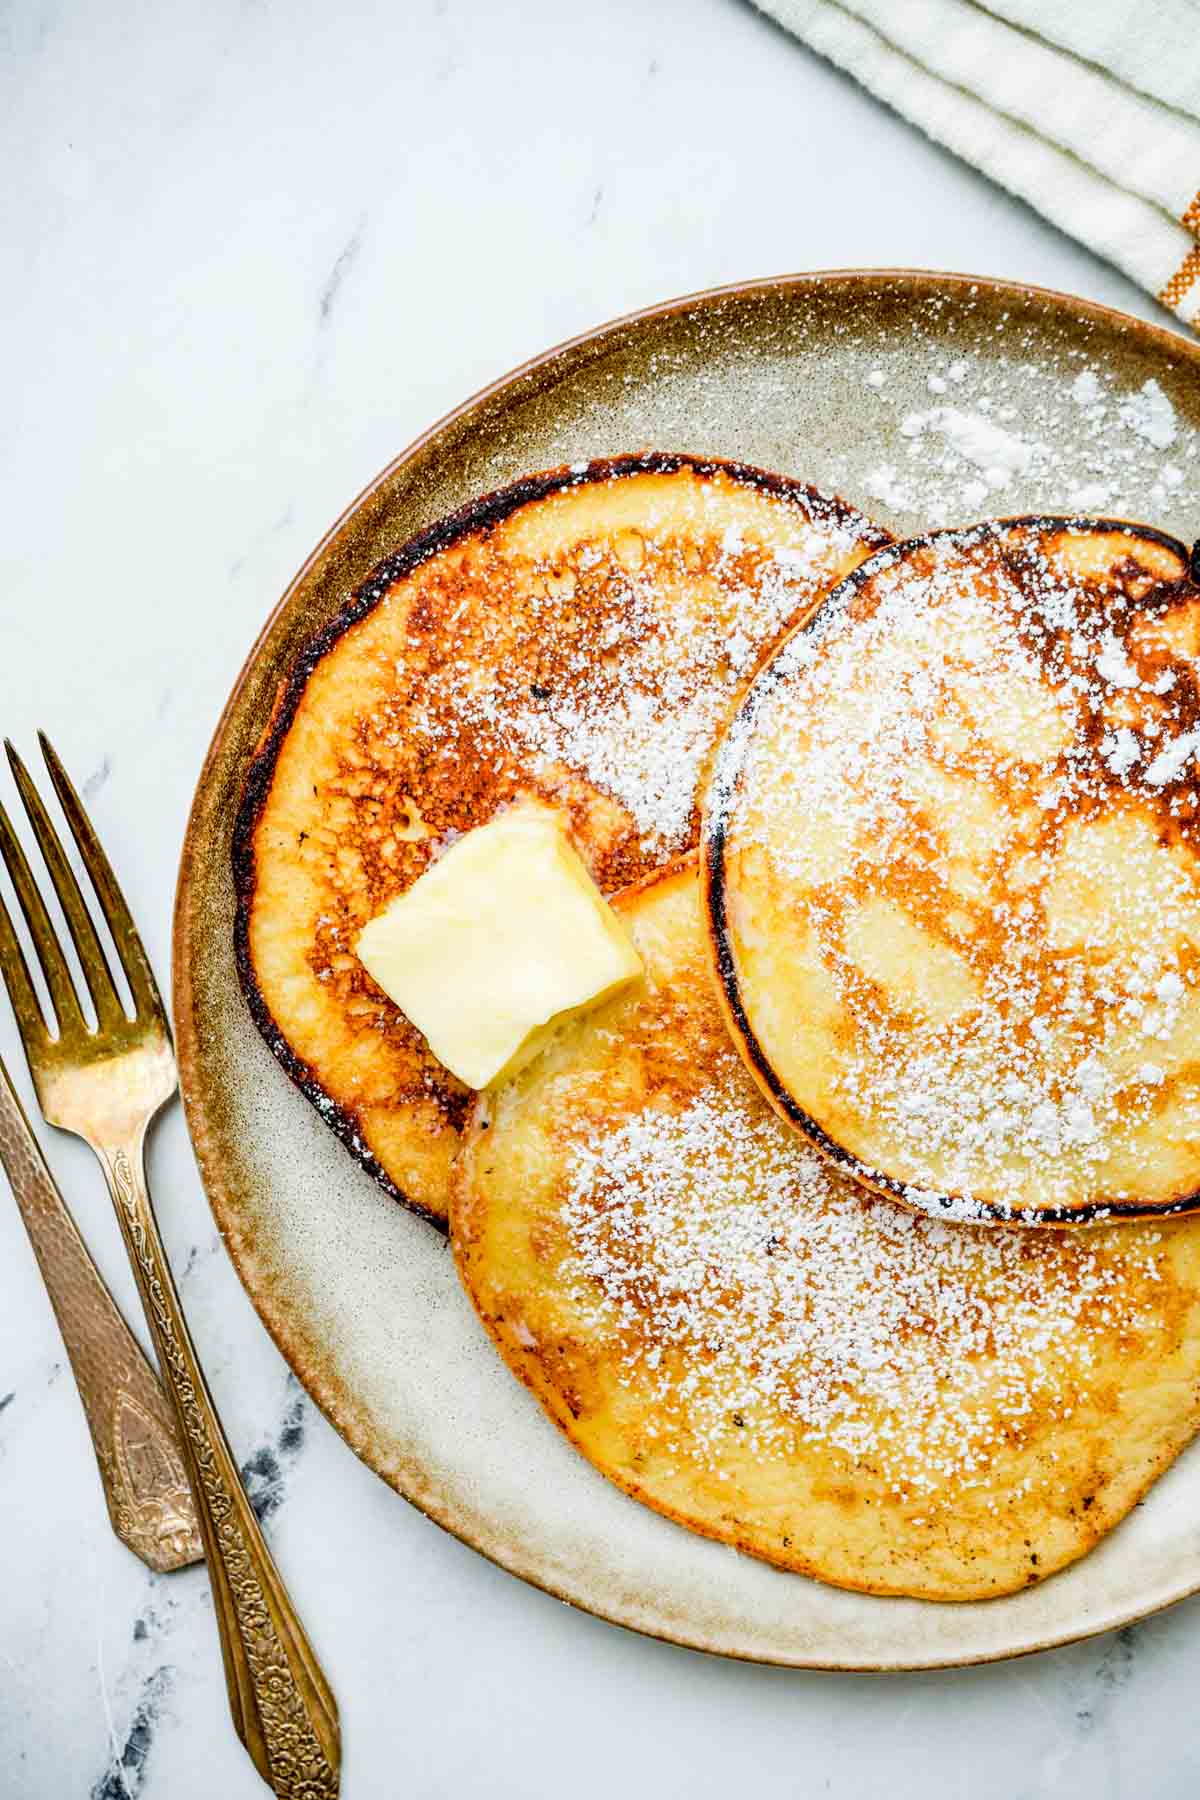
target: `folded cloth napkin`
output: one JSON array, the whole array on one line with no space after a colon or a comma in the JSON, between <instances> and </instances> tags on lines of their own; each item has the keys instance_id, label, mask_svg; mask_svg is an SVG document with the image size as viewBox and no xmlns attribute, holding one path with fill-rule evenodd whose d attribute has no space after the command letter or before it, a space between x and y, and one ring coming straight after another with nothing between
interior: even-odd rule
<instances>
[{"instance_id":1,"label":"folded cloth napkin","mask_svg":"<svg viewBox=\"0 0 1200 1800\"><path fill-rule=\"evenodd\" d=\"M1193 328L1200 331L1200 7L1193 0L962 0L755 0L763 10L917 125L1117 266Z\"/></svg>"}]
</instances>

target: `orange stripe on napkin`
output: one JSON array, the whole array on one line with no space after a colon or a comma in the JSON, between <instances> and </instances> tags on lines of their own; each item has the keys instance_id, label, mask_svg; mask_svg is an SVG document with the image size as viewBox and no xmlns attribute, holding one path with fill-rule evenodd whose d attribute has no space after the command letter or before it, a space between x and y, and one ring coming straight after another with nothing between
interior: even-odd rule
<instances>
[{"instance_id":1,"label":"orange stripe on napkin","mask_svg":"<svg viewBox=\"0 0 1200 1800\"><path fill-rule=\"evenodd\" d=\"M1176 308L1195 284L1200 283L1200 244L1188 252L1180 266L1170 278L1158 295L1159 302L1170 308Z\"/></svg>"},{"instance_id":2,"label":"orange stripe on napkin","mask_svg":"<svg viewBox=\"0 0 1200 1800\"><path fill-rule=\"evenodd\" d=\"M1180 223L1195 235L1200 238L1200 189L1180 216Z\"/></svg>"}]
</instances>

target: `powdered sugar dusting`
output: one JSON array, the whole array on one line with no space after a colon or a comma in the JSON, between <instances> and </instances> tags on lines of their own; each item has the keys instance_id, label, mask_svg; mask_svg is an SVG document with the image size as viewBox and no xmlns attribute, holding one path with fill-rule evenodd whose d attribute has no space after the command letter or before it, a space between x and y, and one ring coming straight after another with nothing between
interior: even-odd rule
<instances>
[{"instance_id":1,"label":"powdered sugar dusting","mask_svg":"<svg viewBox=\"0 0 1200 1800\"><path fill-rule=\"evenodd\" d=\"M1121 539L1103 569L1092 568L1087 534L977 529L875 559L868 603L854 581L787 647L757 688L718 760L714 812L726 818L734 859L749 845L766 854L790 925L841 1023L823 1056L785 1022L789 1003L746 1001L770 1062L800 1106L902 1183L909 1203L963 1218L992 1216L1014 1200L1044 1208L1168 1201L1200 1184L1200 1166L1168 1145L1191 1134L1193 1059L1200 1051L1200 904L1195 857L1200 804L1200 682L1190 653L1200 609L1179 553ZM766 887L734 883L738 944L759 942L772 927L754 911Z\"/></svg>"},{"instance_id":2,"label":"powdered sugar dusting","mask_svg":"<svg viewBox=\"0 0 1200 1800\"><path fill-rule=\"evenodd\" d=\"M981 472L935 430L907 440L898 429L907 414L930 410L931 398L991 421L1030 449L1029 461L1000 492L1005 510L1095 510L1155 522L1182 535L1190 531L1200 496L1197 419L1184 345L1176 362L1165 347L1149 355L1119 323L1077 317L1035 293L1004 298L970 283L948 282L942 291L919 293L902 277L889 289L886 279L803 291L780 310L734 297L696 309L684 340L664 329L643 375L634 376L618 356L592 381L588 412L570 441L541 447L539 409L523 411L507 450L506 469L559 460L577 444L602 448L621 443L682 444L801 474L865 506L877 499L902 532L966 523L995 509ZM1157 383L1174 414L1175 441L1164 451L1132 428L1121 408L1145 389L1147 378ZM890 465L888 498L872 477Z\"/></svg>"},{"instance_id":3,"label":"powdered sugar dusting","mask_svg":"<svg viewBox=\"0 0 1200 1800\"><path fill-rule=\"evenodd\" d=\"M1083 366L1065 380L1024 357L1001 353L924 361L919 344L897 352L896 363L925 369L926 392L946 398L944 404L899 411L900 372L875 361L867 379L866 434L879 447L865 479L865 493L894 512L914 515L921 527L957 524L984 513L993 497L1010 495L1018 485L1034 489L1043 508L1150 518L1182 489L1200 486L1200 438L1182 421L1161 383L1153 377L1132 388L1113 381L1100 364ZM830 478L853 489L839 465Z\"/></svg>"},{"instance_id":4,"label":"powdered sugar dusting","mask_svg":"<svg viewBox=\"0 0 1200 1800\"><path fill-rule=\"evenodd\" d=\"M509 768L566 795L578 777L614 802L636 834L641 857L661 861L695 841L697 779L736 687L786 624L808 608L857 547L860 530L853 513L817 502L807 536L799 501L780 505L780 541L773 545L718 524L712 540L656 534L654 527L622 529L615 544L582 542L573 559L504 568L497 572L495 605L503 606L502 582L520 582L520 616L528 620L527 638L496 656L489 620L462 612L417 677L415 706L400 687L394 718L380 718L379 735L400 732L424 756Z\"/></svg>"},{"instance_id":5,"label":"powdered sugar dusting","mask_svg":"<svg viewBox=\"0 0 1200 1800\"><path fill-rule=\"evenodd\" d=\"M1176 437L1176 420L1173 406L1156 380L1148 379L1140 389L1121 403L1119 411L1121 421L1132 431L1156 449L1165 450L1171 447Z\"/></svg>"},{"instance_id":6,"label":"powdered sugar dusting","mask_svg":"<svg viewBox=\"0 0 1200 1800\"><path fill-rule=\"evenodd\" d=\"M584 643L570 671L576 678L564 696L537 704L526 689L512 696L506 706L487 705L489 720L510 752L541 772L557 763L585 773L589 781L616 799L635 820L645 849L664 857L688 845L701 763L710 749L736 684L797 609L812 572L800 558L757 554L739 540L722 544L714 572L730 596L724 608L681 618L678 632L656 598L653 573L630 580L627 615L638 622L635 643L627 644L620 663L591 672L596 647ZM483 705L467 698L465 718L480 717Z\"/></svg>"},{"instance_id":7,"label":"powdered sugar dusting","mask_svg":"<svg viewBox=\"0 0 1200 1800\"><path fill-rule=\"evenodd\" d=\"M739 1067L726 1064L678 1109L656 1102L575 1147L562 1217L568 1231L576 1306L624 1343L624 1379L655 1400L653 1415L666 1442L716 1468L731 1436L765 1459L793 1453L800 1438L868 1459L907 1494L987 1485L990 1452L1038 1411L1067 1411L1087 1387L1094 1333L1144 1330L1154 1319L1129 1306L1130 1281L1157 1282L1160 1236L1153 1230L1061 1235L943 1225L864 1196L835 1175L766 1110Z\"/></svg>"},{"instance_id":8,"label":"powdered sugar dusting","mask_svg":"<svg viewBox=\"0 0 1200 1800\"><path fill-rule=\"evenodd\" d=\"M1030 465L1037 447L997 424L981 412L966 412L956 407L945 406L907 415L900 426L901 437L919 442L927 432L932 432L942 439L952 454L979 470L987 490L997 491L1009 486L1014 474L1024 472Z\"/></svg>"}]
</instances>

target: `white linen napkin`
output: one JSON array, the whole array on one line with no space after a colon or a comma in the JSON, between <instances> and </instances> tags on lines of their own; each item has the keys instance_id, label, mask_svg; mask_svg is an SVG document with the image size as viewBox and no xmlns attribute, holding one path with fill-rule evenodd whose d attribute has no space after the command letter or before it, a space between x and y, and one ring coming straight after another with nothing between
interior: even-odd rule
<instances>
[{"instance_id":1,"label":"white linen napkin","mask_svg":"<svg viewBox=\"0 0 1200 1800\"><path fill-rule=\"evenodd\" d=\"M1192 328L1200 331L1200 9L1195 0L990 0L986 7L971 0L755 0L761 9L925 131L1120 268Z\"/></svg>"}]
</instances>

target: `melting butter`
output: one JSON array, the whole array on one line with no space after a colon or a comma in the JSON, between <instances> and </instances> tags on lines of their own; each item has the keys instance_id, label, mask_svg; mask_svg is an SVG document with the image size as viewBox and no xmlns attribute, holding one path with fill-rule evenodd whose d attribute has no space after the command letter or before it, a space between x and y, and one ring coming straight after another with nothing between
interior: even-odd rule
<instances>
[{"instance_id":1,"label":"melting butter","mask_svg":"<svg viewBox=\"0 0 1200 1800\"><path fill-rule=\"evenodd\" d=\"M519 803L459 839L359 934L356 949L369 974L423 1033L437 1057L466 1084L478 1089L517 1065L533 1050L546 1025L558 1016L598 1002L641 973L642 963L625 929L596 886L553 809L533 800Z\"/></svg>"}]
</instances>

